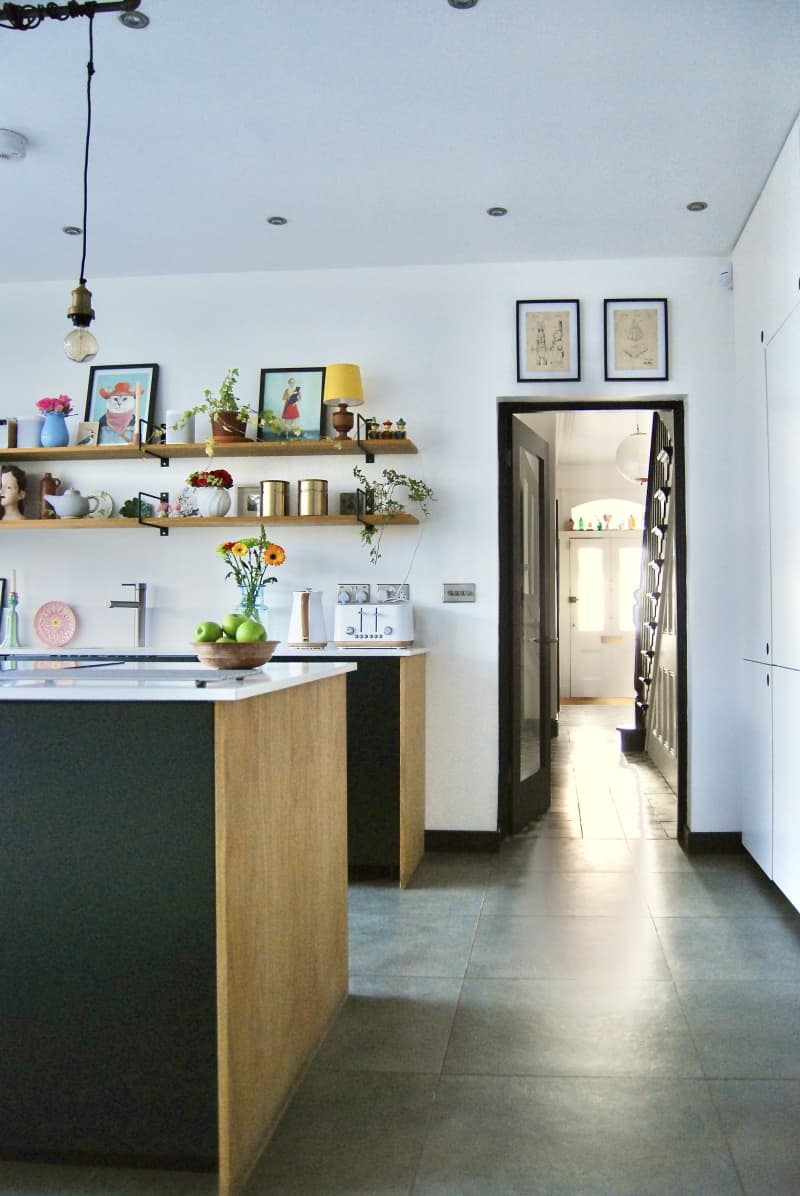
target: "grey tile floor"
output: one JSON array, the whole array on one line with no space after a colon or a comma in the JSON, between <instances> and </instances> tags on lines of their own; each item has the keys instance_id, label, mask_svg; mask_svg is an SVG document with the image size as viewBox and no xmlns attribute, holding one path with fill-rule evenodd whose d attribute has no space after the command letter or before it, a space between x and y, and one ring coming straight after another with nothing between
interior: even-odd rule
<instances>
[{"instance_id":1,"label":"grey tile floor","mask_svg":"<svg viewBox=\"0 0 800 1196\"><path fill-rule=\"evenodd\" d=\"M248 1187L248 1196L799 1196L800 1183L800 917L746 857L686 857L674 838L674 795L643 758L621 758L615 726L627 720L621 707L565 707L554 751L553 810L492 856L426 855L409 890L362 884L350 888L350 998L308 1071ZM206 1177L0 1164L1 1196L213 1196L214 1182Z\"/></svg>"}]
</instances>

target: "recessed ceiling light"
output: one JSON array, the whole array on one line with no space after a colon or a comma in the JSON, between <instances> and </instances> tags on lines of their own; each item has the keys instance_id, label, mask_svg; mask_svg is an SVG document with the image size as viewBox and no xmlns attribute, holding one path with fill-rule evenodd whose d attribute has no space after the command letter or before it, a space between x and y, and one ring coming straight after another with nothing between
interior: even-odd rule
<instances>
[{"instance_id":1,"label":"recessed ceiling light","mask_svg":"<svg viewBox=\"0 0 800 1196\"><path fill-rule=\"evenodd\" d=\"M692 212L698 212L706 210L708 207L708 203L704 201L692 201L686 205L688 210Z\"/></svg>"},{"instance_id":2,"label":"recessed ceiling light","mask_svg":"<svg viewBox=\"0 0 800 1196\"><path fill-rule=\"evenodd\" d=\"M67 225L62 228L63 233L70 236L79 236L83 231L81 227L72 225Z\"/></svg>"},{"instance_id":3,"label":"recessed ceiling light","mask_svg":"<svg viewBox=\"0 0 800 1196\"><path fill-rule=\"evenodd\" d=\"M147 27L150 22L149 18L145 13L136 10L123 12L119 15L118 19L126 28L133 29L142 29Z\"/></svg>"},{"instance_id":4,"label":"recessed ceiling light","mask_svg":"<svg viewBox=\"0 0 800 1196\"><path fill-rule=\"evenodd\" d=\"M287 218L280 216L272 216L267 218L267 223L274 226L282 226L287 224L288 222Z\"/></svg>"},{"instance_id":5,"label":"recessed ceiling light","mask_svg":"<svg viewBox=\"0 0 800 1196\"><path fill-rule=\"evenodd\" d=\"M453 8L459 10L465 10L473 8L477 5L478 0L448 0L448 4Z\"/></svg>"},{"instance_id":6,"label":"recessed ceiling light","mask_svg":"<svg viewBox=\"0 0 800 1196\"><path fill-rule=\"evenodd\" d=\"M494 217L501 217L508 214L508 209L501 206L493 206L487 209L487 214Z\"/></svg>"},{"instance_id":7,"label":"recessed ceiling light","mask_svg":"<svg viewBox=\"0 0 800 1196\"><path fill-rule=\"evenodd\" d=\"M25 158L27 150L27 140L21 133L6 129L0 129L0 161L17 161Z\"/></svg>"}]
</instances>

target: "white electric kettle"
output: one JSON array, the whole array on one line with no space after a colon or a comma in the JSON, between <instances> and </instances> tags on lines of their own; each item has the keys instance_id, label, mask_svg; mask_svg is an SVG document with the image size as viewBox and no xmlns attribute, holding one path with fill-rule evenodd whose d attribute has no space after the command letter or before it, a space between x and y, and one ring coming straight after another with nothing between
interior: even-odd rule
<instances>
[{"instance_id":1,"label":"white electric kettle","mask_svg":"<svg viewBox=\"0 0 800 1196\"><path fill-rule=\"evenodd\" d=\"M326 646L327 638L322 603L322 592L305 589L294 592L287 641L287 646L296 647L321 648Z\"/></svg>"}]
</instances>

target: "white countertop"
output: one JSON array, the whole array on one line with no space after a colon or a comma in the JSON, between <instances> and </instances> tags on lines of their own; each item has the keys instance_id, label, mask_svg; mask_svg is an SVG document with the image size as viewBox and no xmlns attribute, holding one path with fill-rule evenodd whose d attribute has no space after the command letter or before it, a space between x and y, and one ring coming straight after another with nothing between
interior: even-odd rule
<instances>
[{"instance_id":1,"label":"white countertop","mask_svg":"<svg viewBox=\"0 0 800 1196\"><path fill-rule=\"evenodd\" d=\"M173 651L162 648L122 648L115 646L48 648L45 644L40 646L9 649L0 649L0 662L5 657L57 660L78 658L113 659L129 661L140 659L156 661L197 661L190 644ZM322 660L333 660L344 657L402 657L426 654L428 649L422 647L402 648L386 646L366 647L359 646L343 647L330 642L323 648L295 647L280 643L274 655L278 657L298 657L311 655Z\"/></svg>"},{"instance_id":2,"label":"white countertop","mask_svg":"<svg viewBox=\"0 0 800 1196\"><path fill-rule=\"evenodd\" d=\"M237 701L344 674L358 667L348 662L292 663L268 663L261 668L245 670L215 670L196 661L163 662L153 661L94 663L77 663L73 660L4 660L0 669L0 701L138 701L161 702L179 701L200 702Z\"/></svg>"}]
</instances>

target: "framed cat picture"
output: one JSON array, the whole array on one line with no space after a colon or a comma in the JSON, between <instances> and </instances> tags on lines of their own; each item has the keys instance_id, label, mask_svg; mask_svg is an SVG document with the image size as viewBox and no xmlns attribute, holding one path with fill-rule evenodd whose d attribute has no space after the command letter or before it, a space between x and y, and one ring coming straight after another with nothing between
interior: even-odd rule
<instances>
[{"instance_id":1,"label":"framed cat picture","mask_svg":"<svg viewBox=\"0 0 800 1196\"><path fill-rule=\"evenodd\" d=\"M90 370L84 420L98 422L97 443L101 445L138 445L142 436L141 429L144 420L146 440L153 421L159 368L157 364L92 366Z\"/></svg>"}]
</instances>

